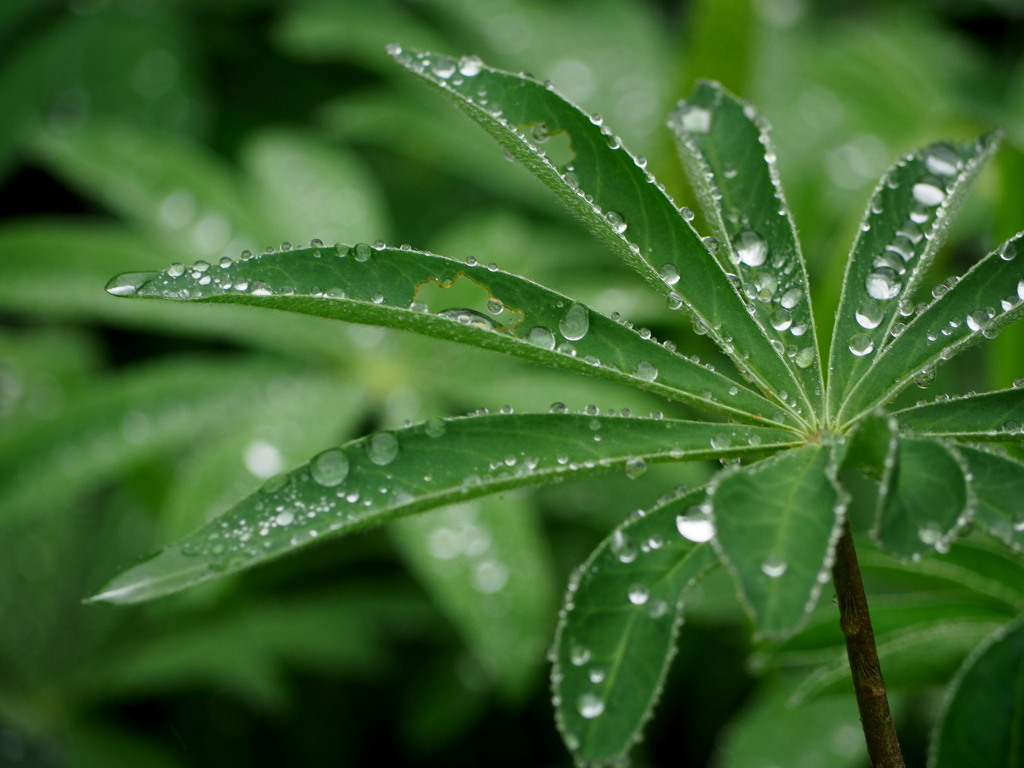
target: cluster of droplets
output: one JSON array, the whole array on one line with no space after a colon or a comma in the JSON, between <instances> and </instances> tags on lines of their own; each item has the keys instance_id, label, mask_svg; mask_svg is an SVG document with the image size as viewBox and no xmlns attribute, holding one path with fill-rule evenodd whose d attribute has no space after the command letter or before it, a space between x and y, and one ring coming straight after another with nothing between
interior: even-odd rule
<instances>
[{"instance_id":1,"label":"cluster of droplets","mask_svg":"<svg viewBox=\"0 0 1024 768\"><path fill-rule=\"evenodd\" d=\"M964 164L957 152L949 145L940 144L927 148L920 160L922 174L910 188L914 204L907 219L900 224L893 236L874 257L864 282L865 295L854 309L854 321L861 330L852 334L847 345L849 352L856 357L864 357L876 351L879 345L876 330L887 317L886 305L899 297L919 267L917 260L935 231L947 215L945 203L953 187L961 176ZM904 159L885 182L886 190L897 188L899 170L906 168L913 159ZM884 214L879 195L871 210L871 216L862 228L866 231L871 230L873 218ZM898 336L906 324L896 320L889 329L890 337ZM899 303L900 315L911 314L913 305L904 301Z\"/></svg>"},{"instance_id":2,"label":"cluster of droplets","mask_svg":"<svg viewBox=\"0 0 1024 768\"><path fill-rule=\"evenodd\" d=\"M428 519L418 518L425 530L427 550L433 558L446 564L448 568L461 570L467 574L469 582L476 591L484 594L493 595L504 590L512 575L510 568L502 559L497 551L492 530L483 517L478 502L470 502L446 508Z\"/></svg>"}]
</instances>

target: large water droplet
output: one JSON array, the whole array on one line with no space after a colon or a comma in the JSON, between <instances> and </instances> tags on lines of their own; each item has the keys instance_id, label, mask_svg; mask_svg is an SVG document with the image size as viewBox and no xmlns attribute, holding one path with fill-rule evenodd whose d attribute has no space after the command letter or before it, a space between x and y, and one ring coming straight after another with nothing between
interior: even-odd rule
<instances>
[{"instance_id":1,"label":"large water droplet","mask_svg":"<svg viewBox=\"0 0 1024 768\"><path fill-rule=\"evenodd\" d=\"M946 196L945 191L938 186L934 184L926 182L921 182L913 185L912 190L912 195L915 200L922 205L928 207L934 207L942 203Z\"/></svg>"},{"instance_id":2,"label":"large water droplet","mask_svg":"<svg viewBox=\"0 0 1024 768\"><path fill-rule=\"evenodd\" d=\"M581 666L587 663L591 657L591 651L585 646L578 643L573 643L570 650L570 661L575 666Z\"/></svg>"},{"instance_id":3,"label":"large water droplet","mask_svg":"<svg viewBox=\"0 0 1024 768\"><path fill-rule=\"evenodd\" d=\"M366 451L370 461L377 465L382 466L388 465L394 460L398 453L399 449L399 445L397 437L393 434L388 432L381 432L372 436L366 443Z\"/></svg>"},{"instance_id":4,"label":"large water droplet","mask_svg":"<svg viewBox=\"0 0 1024 768\"><path fill-rule=\"evenodd\" d=\"M126 273L117 276L108 282L105 289L109 294L117 296L126 296L135 295L148 278L147 273Z\"/></svg>"},{"instance_id":5,"label":"large water droplet","mask_svg":"<svg viewBox=\"0 0 1024 768\"><path fill-rule=\"evenodd\" d=\"M689 540L698 543L710 541L715 536L715 527L712 519L701 511L699 507L691 507L685 515L677 515L676 520L676 525L680 535Z\"/></svg>"},{"instance_id":6,"label":"large water droplet","mask_svg":"<svg viewBox=\"0 0 1024 768\"><path fill-rule=\"evenodd\" d=\"M679 281L680 276L676 267L670 263L665 263L658 272L662 280L668 285L674 285Z\"/></svg>"},{"instance_id":7,"label":"large water droplet","mask_svg":"<svg viewBox=\"0 0 1024 768\"><path fill-rule=\"evenodd\" d=\"M619 561L625 564L631 563L636 559L638 552L637 546L628 534L620 530L616 530L612 535L611 546L612 551Z\"/></svg>"},{"instance_id":8,"label":"large water droplet","mask_svg":"<svg viewBox=\"0 0 1024 768\"><path fill-rule=\"evenodd\" d=\"M473 77L479 74L483 67L483 62L478 56L472 55L461 56L458 66L459 73L465 77Z\"/></svg>"},{"instance_id":9,"label":"large water droplet","mask_svg":"<svg viewBox=\"0 0 1024 768\"><path fill-rule=\"evenodd\" d=\"M799 288L791 288L784 293L780 298L779 302L782 307L786 309L794 309L803 297L803 291Z\"/></svg>"},{"instance_id":10,"label":"large water droplet","mask_svg":"<svg viewBox=\"0 0 1024 768\"><path fill-rule=\"evenodd\" d=\"M874 299L883 300L889 300L896 297L903 286L894 271L885 267L881 267L870 273L866 278L865 285L868 295Z\"/></svg>"},{"instance_id":11,"label":"large water droplet","mask_svg":"<svg viewBox=\"0 0 1024 768\"><path fill-rule=\"evenodd\" d=\"M605 214L606 219L616 234L622 234L629 227L622 215L614 211L610 211Z\"/></svg>"},{"instance_id":12,"label":"large water droplet","mask_svg":"<svg viewBox=\"0 0 1024 768\"><path fill-rule=\"evenodd\" d=\"M872 302L865 302L855 311L855 319L858 325L866 329L873 329L877 327L883 318L883 311L878 305Z\"/></svg>"},{"instance_id":13,"label":"large water droplet","mask_svg":"<svg viewBox=\"0 0 1024 768\"><path fill-rule=\"evenodd\" d=\"M707 133L711 130L712 112L702 107L694 105L683 105L673 113L669 124L682 131L698 133Z\"/></svg>"},{"instance_id":14,"label":"large water droplet","mask_svg":"<svg viewBox=\"0 0 1024 768\"><path fill-rule=\"evenodd\" d=\"M630 479L635 479L643 475L647 470L647 465L643 458L636 457L628 460L625 465L625 474Z\"/></svg>"},{"instance_id":15,"label":"large water droplet","mask_svg":"<svg viewBox=\"0 0 1024 768\"><path fill-rule=\"evenodd\" d=\"M649 591L647 587L641 584L633 584L628 591L628 596L629 602L635 605L642 605L646 603L649 597Z\"/></svg>"},{"instance_id":16,"label":"large water droplet","mask_svg":"<svg viewBox=\"0 0 1024 768\"><path fill-rule=\"evenodd\" d=\"M598 717L604 712L605 706L604 701L596 695L592 693L585 693L579 697L577 704L577 708L581 716L587 719L592 719Z\"/></svg>"},{"instance_id":17,"label":"large water droplet","mask_svg":"<svg viewBox=\"0 0 1024 768\"><path fill-rule=\"evenodd\" d=\"M779 578L787 571L788 567L787 563L777 555L771 555L761 564L761 569L764 574L770 578Z\"/></svg>"},{"instance_id":18,"label":"large water droplet","mask_svg":"<svg viewBox=\"0 0 1024 768\"><path fill-rule=\"evenodd\" d=\"M654 365L647 361L640 361L635 368L635 375L639 378L646 381L651 382L655 381L658 377L659 371Z\"/></svg>"},{"instance_id":19,"label":"large water droplet","mask_svg":"<svg viewBox=\"0 0 1024 768\"><path fill-rule=\"evenodd\" d=\"M781 332L789 329L792 324L792 315L790 311L785 309L780 309L769 315L769 321L772 327L777 331Z\"/></svg>"},{"instance_id":20,"label":"large water droplet","mask_svg":"<svg viewBox=\"0 0 1024 768\"><path fill-rule=\"evenodd\" d=\"M336 486L342 483L348 475L349 469L349 461L345 453L339 449L330 449L320 454L312 460L310 467L312 477L319 484L330 487Z\"/></svg>"},{"instance_id":21,"label":"large water droplet","mask_svg":"<svg viewBox=\"0 0 1024 768\"><path fill-rule=\"evenodd\" d=\"M581 339L586 335L589 329L589 314L587 308L579 304L573 304L568 309L559 322L559 329L564 338L574 341Z\"/></svg>"},{"instance_id":22,"label":"large water droplet","mask_svg":"<svg viewBox=\"0 0 1024 768\"><path fill-rule=\"evenodd\" d=\"M853 335L850 340L848 347L851 353L858 357L866 355L872 352L874 348L874 341L866 334L859 333Z\"/></svg>"},{"instance_id":23,"label":"large water droplet","mask_svg":"<svg viewBox=\"0 0 1024 768\"><path fill-rule=\"evenodd\" d=\"M556 338L553 332L547 328L542 326L535 326L527 333L527 341L536 346L551 350L555 348Z\"/></svg>"},{"instance_id":24,"label":"large water droplet","mask_svg":"<svg viewBox=\"0 0 1024 768\"><path fill-rule=\"evenodd\" d=\"M955 176L962 167L961 157L949 146L940 144L928 148L924 157L924 163L927 170L932 173L942 176Z\"/></svg>"},{"instance_id":25,"label":"large water droplet","mask_svg":"<svg viewBox=\"0 0 1024 768\"><path fill-rule=\"evenodd\" d=\"M768 252L768 244L759 234L751 230L747 230L739 233L735 236L732 242L736 257L740 263L753 267L757 267L763 265L767 258Z\"/></svg>"}]
</instances>

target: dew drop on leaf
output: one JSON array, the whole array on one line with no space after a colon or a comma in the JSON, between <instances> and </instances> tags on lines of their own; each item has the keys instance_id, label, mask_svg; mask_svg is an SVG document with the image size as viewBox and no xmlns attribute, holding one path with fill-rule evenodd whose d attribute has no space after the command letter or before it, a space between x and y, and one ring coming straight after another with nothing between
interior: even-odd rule
<instances>
[{"instance_id":1,"label":"dew drop on leaf","mask_svg":"<svg viewBox=\"0 0 1024 768\"><path fill-rule=\"evenodd\" d=\"M771 555L762 563L761 568L762 572L770 578L779 578L787 571L788 567L786 562L776 555Z\"/></svg>"},{"instance_id":2,"label":"dew drop on leaf","mask_svg":"<svg viewBox=\"0 0 1024 768\"><path fill-rule=\"evenodd\" d=\"M647 465L643 458L635 457L628 460L625 465L625 474L630 479L636 479L643 475L647 470Z\"/></svg>"},{"instance_id":3,"label":"dew drop on leaf","mask_svg":"<svg viewBox=\"0 0 1024 768\"><path fill-rule=\"evenodd\" d=\"M640 361L635 368L635 375L639 378L645 381L652 382L657 379L659 372L657 368L654 365L647 361Z\"/></svg>"},{"instance_id":4,"label":"dew drop on leaf","mask_svg":"<svg viewBox=\"0 0 1024 768\"><path fill-rule=\"evenodd\" d=\"M436 438L440 437L446 432L446 424L443 418L437 417L431 417L424 423L424 430L429 437Z\"/></svg>"},{"instance_id":5,"label":"dew drop on leaf","mask_svg":"<svg viewBox=\"0 0 1024 768\"><path fill-rule=\"evenodd\" d=\"M474 77L480 73L483 67L483 62L478 56L472 55L466 55L459 58L458 69L460 74L465 77Z\"/></svg>"},{"instance_id":6,"label":"dew drop on leaf","mask_svg":"<svg viewBox=\"0 0 1024 768\"><path fill-rule=\"evenodd\" d=\"M549 350L554 349L556 341L554 333L548 328L541 326L535 326L527 333L527 341L531 344Z\"/></svg>"},{"instance_id":7,"label":"dew drop on leaf","mask_svg":"<svg viewBox=\"0 0 1024 768\"><path fill-rule=\"evenodd\" d=\"M763 265L767 258L768 252L768 244L759 234L751 230L746 230L737 234L732 242L735 254L739 262L748 266L755 267Z\"/></svg>"},{"instance_id":8,"label":"dew drop on leaf","mask_svg":"<svg viewBox=\"0 0 1024 768\"><path fill-rule=\"evenodd\" d=\"M709 110L699 106L682 104L670 118L670 124L674 127L686 132L701 133L707 133L711 130L712 114Z\"/></svg>"},{"instance_id":9,"label":"dew drop on leaf","mask_svg":"<svg viewBox=\"0 0 1024 768\"><path fill-rule=\"evenodd\" d=\"M559 322L559 329L564 338L573 341L581 339L586 335L589 329L589 314L587 308L579 304L573 304L568 309Z\"/></svg>"},{"instance_id":10,"label":"dew drop on leaf","mask_svg":"<svg viewBox=\"0 0 1024 768\"><path fill-rule=\"evenodd\" d=\"M629 602L635 605L642 605L646 603L649 597L649 591L647 587L641 584L633 584L628 591L628 596Z\"/></svg>"},{"instance_id":11,"label":"dew drop on leaf","mask_svg":"<svg viewBox=\"0 0 1024 768\"><path fill-rule=\"evenodd\" d=\"M605 706L604 702L596 695L592 693L585 693L579 697L577 704L577 708L581 716L587 719L592 719L598 717L604 712Z\"/></svg>"},{"instance_id":12,"label":"dew drop on leaf","mask_svg":"<svg viewBox=\"0 0 1024 768\"><path fill-rule=\"evenodd\" d=\"M927 150L924 159L925 168L930 172L942 176L955 176L962 167L962 162L958 154L948 145L934 145Z\"/></svg>"},{"instance_id":13,"label":"dew drop on leaf","mask_svg":"<svg viewBox=\"0 0 1024 768\"><path fill-rule=\"evenodd\" d=\"M632 562L636 559L638 552L637 548L631 537L626 533L620 530L616 530L613 534L611 544L611 549L613 553L621 563L627 564Z\"/></svg>"},{"instance_id":14,"label":"dew drop on leaf","mask_svg":"<svg viewBox=\"0 0 1024 768\"><path fill-rule=\"evenodd\" d=\"M710 441L711 448L715 450L723 450L727 448L731 445L731 440L727 435L720 433L712 437Z\"/></svg>"},{"instance_id":15,"label":"dew drop on leaf","mask_svg":"<svg viewBox=\"0 0 1024 768\"><path fill-rule=\"evenodd\" d=\"M659 274L662 280L668 285L674 285L679 281L680 277L678 270L672 263L667 263L662 265Z\"/></svg>"},{"instance_id":16,"label":"dew drop on leaf","mask_svg":"<svg viewBox=\"0 0 1024 768\"><path fill-rule=\"evenodd\" d=\"M399 451L399 446L397 437L393 434L388 432L381 432L370 437L366 444L366 450L368 457L372 463L381 466L389 465L396 457Z\"/></svg>"},{"instance_id":17,"label":"dew drop on leaf","mask_svg":"<svg viewBox=\"0 0 1024 768\"><path fill-rule=\"evenodd\" d=\"M855 320L860 327L867 329L874 329L880 324L883 317L883 311L878 305L872 302L865 302L855 311Z\"/></svg>"},{"instance_id":18,"label":"dew drop on leaf","mask_svg":"<svg viewBox=\"0 0 1024 768\"><path fill-rule=\"evenodd\" d=\"M922 205L928 207L934 207L942 203L946 196L945 190L931 183L921 182L913 185L912 190L912 195L915 200Z\"/></svg>"},{"instance_id":19,"label":"dew drop on leaf","mask_svg":"<svg viewBox=\"0 0 1024 768\"><path fill-rule=\"evenodd\" d=\"M885 267L881 267L868 274L865 284L868 295L872 298L880 300L889 300L897 296L902 286L895 271Z\"/></svg>"},{"instance_id":20,"label":"dew drop on leaf","mask_svg":"<svg viewBox=\"0 0 1024 768\"><path fill-rule=\"evenodd\" d=\"M591 657L591 651L585 646L578 643L573 643L570 652L570 661L575 666L581 666L587 663Z\"/></svg>"},{"instance_id":21,"label":"dew drop on leaf","mask_svg":"<svg viewBox=\"0 0 1024 768\"><path fill-rule=\"evenodd\" d=\"M715 527L711 518L707 515L702 513L699 507L691 507L685 515L677 515L676 520L676 526L681 536L696 543L703 543L711 540L715 534Z\"/></svg>"},{"instance_id":22,"label":"dew drop on leaf","mask_svg":"<svg viewBox=\"0 0 1024 768\"><path fill-rule=\"evenodd\" d=\"M803 291L799 288L791 288L782 295L779 301L780 305L786 309L794 309L803 297Z\"/></svg>"},{"instance_id":23,"label":"dew drop on leaf","mask_svg":"<svg viewBox=\"0 0 1024 768\"><path fill-rule=\"evenodd\" d=\"M867 334L859 333L852 336L849 342L848 348L853 355L860 357L868 354L872 352L874 348L874 342Z\"/></svg>"},{"instance_id":24,"label":"dew drop on leaf","mask_svg":"<svg viewBox=\"0 0 1024 768\"><path fill-rule=\"evenodd\" d=\"M349 472L349 461L345 453L339 449L330 449L320 454L311 462L310 469L313 479L322 486L332 487L342 484Z\"/></svg>"},{"instance_id":25,"label":"dew drop on leaf","mask_svg":"<svg viewBox=\"0 0 1024 768\"><path fill-rule=\"evenodd\" d=\"M622 215L614 211L610 211L605 214L606 219L616 234L622 234L629 227Z\"/></svg>"},{"instance_id":26,"label":"dew drop on leaf","mask_svg":"<svg viewBox=\"0 0 1024 768\"><path fill-rule=\"evenodd\" d=\"M792 324L792 315L787 309L780 309L769 315L769 321L772 327L777 331L781 332L789 329Z\"/></svg>"}]
</instances>

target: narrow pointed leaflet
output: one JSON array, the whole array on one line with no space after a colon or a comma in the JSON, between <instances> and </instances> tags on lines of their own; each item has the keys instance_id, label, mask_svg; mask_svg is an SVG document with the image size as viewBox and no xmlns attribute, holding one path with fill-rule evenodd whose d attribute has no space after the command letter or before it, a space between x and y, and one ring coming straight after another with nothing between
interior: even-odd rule
<instances>
[{"instance_id":1,"label":"narrow pointed leaflet","mask_svg":"<svg viewBox=\"0 0 1024 768\"><path fill-rule=\"evenodd\" d=\"M953 398L939 396L935 401L896 411L894 415L903 427L921 435L952 437L978 441L1024 440L1024 380L1021 385L1010 389Z\"/></svg>"},{"instance_id":2,"label":"narrow pointed leaflet","mask_svg":"<svg viewBox=\"0 0 1024 768\"><path fill-rule=\"evenodd\" d=\"M1024 552L1024 494L1021 490L1024 485L1024 463L1010 456L961 445L957 450L967 463L975 503L972 521L1018 552Z\"/></svg>"},{"instance_id":3,"label":"narrow pointed leaflet","mask_svg":"<svg viewBox=\"0 0 1024 768\"><path fill-rule=\"evenodd\" d=\"M654 419L603 417L596 413L502 414L435 420L399 430L379 432L322 453L305 465L267 481L263 488L199 530L114 578L93 600L133 602L175 592L211 578L248 568L323 538L363 529L420 511L513 488L540 485L616 470L633 471L644 463L758 455L791 445L791 432L759 427Z\"/></svg>"},{"instance_id":4,"label":"narrow pointed leaflet","mask_svg":"<svg viewBox=\"0 0 1024 768\"><path fill-rule=\"evenodd\" d=\"M837 415L840 423L853 418L882 401L890 399L913 381L931 377L939 364L950 359L970 345L984 338L992 338L1004 327L1024 316L1024 237L1017 235L983 258L949 287L944 286L935 292L938 296L914 317L886 347L874 355L858 381L851 388Z\"/></svg>"},{"instance_id":5,"label":"narrow pointed leaflet","mask_svg":"<svg viewBox=\"0 0 1024 768\"><path fill-rule=\"evenodd\" d=\"M698 191L703 207L719 241L717 255L724 269L735 274L742 294L772 346L785 357L800 382L802 399L813 412L820 413L825 394L805 262L798 242L795 227L779 181L767 123L749 104L744 104L718 84L701 81L688 101L682 102L669 121L693 187Z\"/></svg>"},{"instance_id":6,"label":"narrow pointed leaflet","mask_svg":"<svg viewBox=\"0 0 1024 768\"><path fill-rule=\"evenodd\" d=\"M918 559L929 551L947 552L953 538L969 519L971 491L967 483L965 462L952 446L935 439L902 437L899 442L896 459L888 469L880 491L876 538L887 552L905 559Z\"/></svg>"},{"instance_id":7,"label":"narrow pointed leaflet","mask_svg":"<svg viewBox=\"0 0 1024 768\"><path fill-rule=\"evenodd\" d=\"M307 248L288 248L258 255L243 253L240 259L221 258L214 266L202 260L187 267L177 263L162 273L129 273L113 279L106 290L119 296L256 305L304 314L396 328L507 353L592 376L629 382L632 386L747 421L784 423L786 416L781 408L750 389L700 363L684 357L577 302L515 275L474 262L468 263L403 247L391 249L382 243L326 246L315 241ZM455 305L445 297L450 291L476 306Z\"/></svg>"},{"instance_id":8,"label":"narrow pointed leaflet","mask_svg":"<svg viewBox=\"0 0 1024 768\"><path fill-rule=\"evenodd\" d=\"M692 320L726 352L744 374L803 420L812 419L804 404L780 398L783 391L789 398L802 389L792 370L770 344L711 251L714 246L704 242L646 168L646 160L630 154L597 114L589 116L554 92L553 88L526 75L517 75L485 67L477 57L464 57L457 61L446 56L392 48L396 61L438 88L556 194L585 223L666 298L671 309L685 308Z\"/></svg>"},{"instance_id":9,"label":"narrow pointed leaflet","mask_svg":"<svg viewBox=\"0 0 1024 768\"><path fill-rule=\"evenodd\" d=\"M811 444L733 471L726 471L713 486L711 501L716 531L715 545L723 561L732 573L760 632L769 637L785 637L800 627L815 604L823 584L828 581L830 561L846 505L846 496L836 483L832 452L828 446Z\"/></svg>"},{"instance_id":10,"label":"narrow pointed leaflet","mask_svg":"<svg viewBox=\"0 0 1024 768\"><path fill-rule=\"evenodd\" d=\"M848 262L829 355L828 396L829 417L838 415L850 392L893 337L898 336L914 312L913 293L944 239L949 224L981 167L995 150L998 136L991 134L961 145L935 144L904 157L888 170L873 193ZM877 402L888 390L888 383L875 382L866 400Z\"/></svg>"},{"instance_id":11,"label":"narrow pointed leaflet","mask_svg":"<svg viewBox=\"0 0 1024 768\"><path fill-rule=\"evenodd\" d=\"M641 737L641 729L649 718L662 688L682 618L684 592L717 563L714 552L706 542L714 536L714 528L706 504L705 488L669 497L641 516L634 517L617 528L575 573L556 638L552 682L558 724L567 746L582 763L604 763L623 757Z\"/></svg>"},{"instance_id":12,"label":"narrow pointed leaflet","mask_svg":"<svg viewBox=\"0 0 1024 768\"><path fill-rule=\"evenodd\" d=\"M928 768L1021 768L1024 764L1024 619L1020 619L997 631L977 648L966 661L952 686L933 736Z\"/></svg>"}]
</instances>

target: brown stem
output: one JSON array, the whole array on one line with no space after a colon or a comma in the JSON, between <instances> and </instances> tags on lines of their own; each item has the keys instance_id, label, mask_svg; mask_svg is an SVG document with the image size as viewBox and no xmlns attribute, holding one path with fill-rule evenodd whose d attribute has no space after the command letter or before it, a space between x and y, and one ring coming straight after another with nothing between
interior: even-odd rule
<instances>
[{"instance_id":1,"label":"brown stem","mask_svg":"<svg viewBox=\"0 0 1024 768\"><path fill-rule=\"evenodd\" d=\"M833 577L840 614L840 625L845 636L852 677L871 764L875 768L901 768L905 766L891 714L874 638L868 606L849 523L845 522L836 550Z\"/></svg>"}]
</instances>

